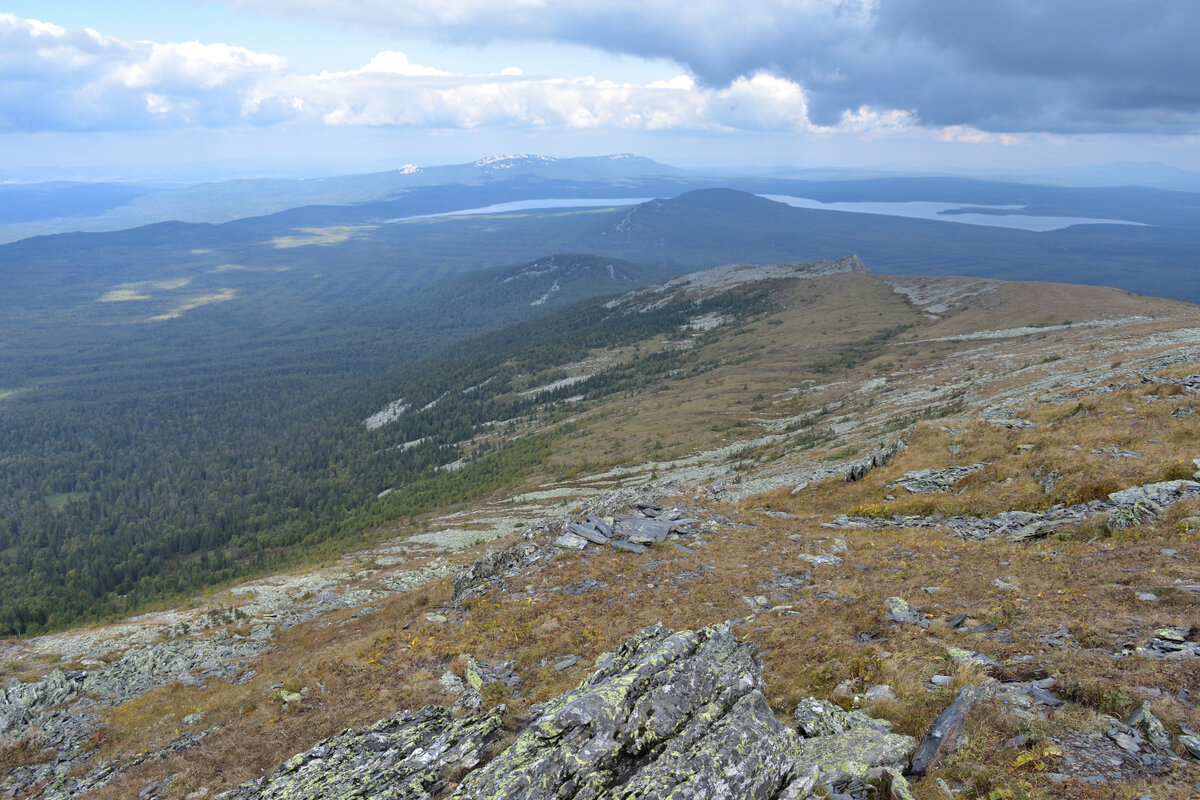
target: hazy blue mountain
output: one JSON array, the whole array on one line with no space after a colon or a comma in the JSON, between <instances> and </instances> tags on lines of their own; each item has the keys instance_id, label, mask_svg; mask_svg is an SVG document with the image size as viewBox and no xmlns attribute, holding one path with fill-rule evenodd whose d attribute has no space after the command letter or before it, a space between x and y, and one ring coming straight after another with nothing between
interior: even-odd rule
<instances>
[{"instance_id":1,"label":"hazy blue mountain","mask_svg":"<svg viewBox=\"0 0 1200 800\"><path fill-rule=\"evenodd\" d=\"M140 197L155 192L153 187L131 183L50 181L37 183L0 183L0 227L16 223L27 223L57 218L96 215L134 202Z\"/></svg>"},{"instance_id":2,"label":"hazy blue mountain","mask_svg":"<svg viewBox=\"0 0 1200 800\"><path fill-rule=\"evenodd\" d=\"M1183 169L1158 162L1137 162L1124 161L1109 164L1066 167L1044 173L1045 177L1084 186L1135 186L1195 192L1200 190L1200 172Z\"/></svg>"},{"instance_id":3,"label":"hazy blue mountain","mask_svg":"<svg viewBox=\"0 0 1200 800\"><path fill-rule=\"evenodd\" d=\"M602 193L639 185L639 181L683 178L686 172L641 157L624 154L608 156L559 159L533 155L491 156L468 164L421 167L409 164L386 172L310 179L261 178L215 182L156 192L152 198L139 196L145 192L129 193L121 199L114 192L124 184L97 184L114 195L109 204L86 203L88 183L61 186L56 214L52 205L34 216L0 216L0 240L11 241L27 236L74 231L113 231L164 221L223 222L310 205L353 205L396 200L415 189L437 186L497 186L505 184L517 187L512 195L496 192L489 193L493 203L530 196L519 189L521 181L573 181L605 184ZM0 213L5 200L0 192Z\"/></svg>"}]
</instances>

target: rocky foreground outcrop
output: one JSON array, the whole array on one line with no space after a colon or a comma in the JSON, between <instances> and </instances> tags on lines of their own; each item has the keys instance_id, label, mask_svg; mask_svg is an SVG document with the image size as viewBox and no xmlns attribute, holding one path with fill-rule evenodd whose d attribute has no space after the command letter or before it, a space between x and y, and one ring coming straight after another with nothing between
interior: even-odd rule
<instances>
[{"instance_id":1,"label":"rocky foreground outcrop","mask_svg":"<svg viewBox=\"0 0 1200 800\"><path fill-rule=\"evenodd\" d=\"M250 679L254 674L245 663L267 648L263 638L234 637L224 633L209 637L176 639L129 650L119 659L110 663L92 661L85 670L54 670L40 680L23 683L13 676L0 691L0 748L32 747L51 757L40 762L19 766L0 776L0 797L24 796L36 786L49 782L42 796L48 798L69 797L104 784L116 774L146 760L193 746L201 735L185 735L156 753L143 753L120 766L104 763L83 779L72 778L72 772L89 760L88 740L102 724L103 711L171 683L197 687L212 679L228 682Z\"/></svg>"},{"instance_id":2,"label":"rocky foreground outcrop","mask_svg":"<svg viewBox=\"0 0 1200 800\"><path fill-rule=\"evenodd\" d=\"M448 795L459 800L497 798L513 800L628 798L716 798L799 799L828 789L864 795L909 797L902 772L917 744L912 738L891 733L886 722L815 700L802 702L797 714L799 733L780 722L767 704L755 644L737 641L726 624L695 631L672 631L659 624L645 629L615 652L599 657L596 670L575 689L539 707L513 743L479 767L484 753L498 735L503 706L479 715L453 718L443 709L429 707L418 712L405 712L368 728L346 731L291 759L274 774L236 789L228 796L242 800L278 798L422 798Z\"/></svg>"}]
</instances>

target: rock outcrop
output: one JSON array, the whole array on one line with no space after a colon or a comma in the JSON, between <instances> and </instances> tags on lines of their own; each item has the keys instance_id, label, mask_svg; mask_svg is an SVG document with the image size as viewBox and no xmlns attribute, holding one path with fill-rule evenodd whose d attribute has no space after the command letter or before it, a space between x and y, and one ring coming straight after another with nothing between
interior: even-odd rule
<instances>
[{"instance_id":1,"label":"rock outcrop","mask_svg":"<svg viewBox=\"0 0 1200 800\"><path fill-rule=\"evenodd\" d=\"M316 800L320 798L426 798L448 789L455 800L598 800L602 798L745 798L763 800L798 800L824 791L859 792L870 782L902 798L907 785L901 773L917 743L909 737L891 733L889 723L809 697L797 710L802 736L781 723L767 704L755 644L737 641L728 624L676 632L657 624L643 630L616 651L597 658L597 668L577 688L542 705L510 746L479 767L502 727L503 705L484 713L454 718L447 710L433 707L399 714L368 728L345 731L290 759L276 773L238 788L228 796L242 800Z\"/></svg>"},{"instance_id":2,"label":"rock outcrop","mask_svg":"<svg viewBox=\"0 0 1200 800\"><path fill-rule=\"evenodd\" d=\"M863 529L898 528L941 528L958 538L980 540L1003 535L1014 541L1038 539L1063 528L1102 514L1106 516L1106 527L1114 532L1161 516L1168 507L1183 500L1200 497L1200 481L1173 480L1142 485L1111 493L1106 500L1098 500L1066 506L1055 506L1043 512L1008 511L989 517L932 517L896 515L889 519L838 515L821 527L834 529L857 528Z\"/></svg>"},{"instance_id":3,"label":"rock outcrop","mask_svg":"<svg viewBox=\"0 0 1200 800\"><path fill-rule=\"evenodd\" d=\"M211 679L231 682L254 676L243 663L266 648L262 640L220 634L205 638L182 638L128 650L119 660L82 670L54 670L38 681L23 683L12 677L0 692L0 746L16 746L23 742L35 742L50 758L39 763L25 765L0 777L0 792L10 796L20 795L33 786L66 774L88 759L87 742L100 724L104 706L117 705L173 682L196 687ZM118 767L110 765L99 768L100 777L111 776ZM49 792L46 797L71 796Z\"/></svg>"},{"instance_id":4,"label":"rock outcrop","mask_svg":"<svg viewBox=\"0 0 1200 800\"><path fill-rule=\"evenodd\" d=\"M897 455L906 449L906 442L902 439L898 439L878 449L867 456L850 464L845 473L845 480L851 482L861 480L872 470L886 465L892 461Z\"/></svg>"},{"instance_id":5,"label":"rock outcrop","mask_svg":"<svg viewBox=\"0 0 1200 800\"><path fill-rule=\"evenodd\" d=\"M774 798L797 777L797 737L779 722L766 704L755 646L736 641L726 626L675 633L659 625L646 629L614 653L601 657L597 670L576 689L547 704L511 747L465 779L454 798L503 798L692 797Z\"/></svg>"},{"instance_id":6,"label":"rock outcrop","mask_svg":"<svg viewBox=\"0 0 1200 800\"><path fill-rule=\"evenodd\" d=\"M956 466L940 469L928 469L905 472L901 479L890 484L890 487L902 487L912 493L942 493L950 491L964 478L986 467L986 462L963 466Z\"/></svg>"},{"instance_id":7,"label":"rock outcrop","mask_svg":"<svg viewBox=\"0 0 1200 800\"><path fill-rule=\"evenodd\" d=\"M452 774L477 766L486 748L500 735L504 706L499 706L481 715L455 719L443 708L429 706L415 712L405 711L366 728L346 730L291 758L274 774L237 788L229 796L241 800L282 800L286 798L336 798L350 800L387 797L391 800L418 800L443 790Z\"/></svg>"}]
</instances>

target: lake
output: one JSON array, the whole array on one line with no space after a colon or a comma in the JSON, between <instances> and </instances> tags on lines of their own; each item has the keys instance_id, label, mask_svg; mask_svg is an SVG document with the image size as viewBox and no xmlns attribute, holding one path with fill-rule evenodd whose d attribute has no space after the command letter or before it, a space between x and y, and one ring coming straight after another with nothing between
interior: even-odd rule
<instances>
[{"instance_id":1,"label":"lake","mask_svg":"<svg viewBox=\"0 0 1200 800\"><path fill-rule=\"evenodd\" d=\"M924 201L896 202L823 202L809 198L786 195L758 195L763 198L798 208L854 213L866 213L1041 232L1062 229L1073 225L1098 224L1143 225L1137 222L1096 218L1027 215L1016 213L973 213L968 209L987 209L997 212L1018 212L1023 205L986 205ZM633 206L654 198L543 198L500 203L481 207L390 219L384 221L389 223L446 217L495 214L523 211L563 208L592 208Z\"/></svg>"},{"instance_id":2,"label":"lake","mask_svg":"<svg viewBox=\"0 0 1200 800\"><path fill-rule=\"evenodd\" d=\"M851 213L866 213L1034 231L1040 232L1060 229L1079 224L1108 224L1143 225L1137 222L1095 218L1048 216L996 213L972 213L961 209L991 209L997 211L1015 211L1024 207L1019 205L986 205L922 201L900 202L838 202L826 203L808 198L785 195L759 195L767 199L786 204L793 207Z\"/></svg>"}]
</instances>

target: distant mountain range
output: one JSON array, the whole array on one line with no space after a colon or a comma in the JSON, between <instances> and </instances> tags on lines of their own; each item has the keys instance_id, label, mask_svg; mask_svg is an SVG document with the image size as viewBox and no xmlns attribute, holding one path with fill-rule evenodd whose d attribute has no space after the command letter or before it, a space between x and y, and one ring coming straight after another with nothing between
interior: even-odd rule
<instances>
[{"instance_id":1,"label":"distant mountain range","mask_svg":"<svg viewBox=\"0 0 1200 800\"><path fill-rule=\"evenodd\" d=\"M383 172L307 179L251 178L166 188L150 184L57 182L0 184L0 241L72 231L114 231L165 221L220 223L308 207L341 208L337 216L364 219L375 211L390 215L436 213L495 203L533 199L637 196L673 196L694 188L722 187L767 194L794 194L827 202L929 201L1029 206L1010 213L1097 216L1159 224L1178 224L1181 218L1196 225L1195 204L1162 189L1200 192L1200 174L1160 164L1122 163L1091 167L1064 168L1040 175L1017 173L1008 181L945 177L920 177L852 170L784 170L763 174L738 174L682 170L631 154L557 159L537 154L494 155L466 164L427 166L408 164Z\"/></svg>"},{"instance_id":2,"label":"distant mountain range","mask_svg":"<svg viewBox=\"0 0 1200 800\"><path fill-rule=\"evenodd\" d=\"M31 235L76 231L113 231L164 221L220 223L304 206L352 205L397 200L413 189L436 186L480 186L527 181L559 181L602 182L615 188L631 180L642 182L685 177L688 173L632 154L561 159L520 154L487 157L468 164L422 167L410 164L385 172L312 179L248 179L199 184L185 188L154 190L130 184L56 183L51 190L43 184L0 184L0 239L9 241ZM520 190L499 199L520 199ZM37 202L47 196L54 202Z\"/></svg>"}]
</instances>

